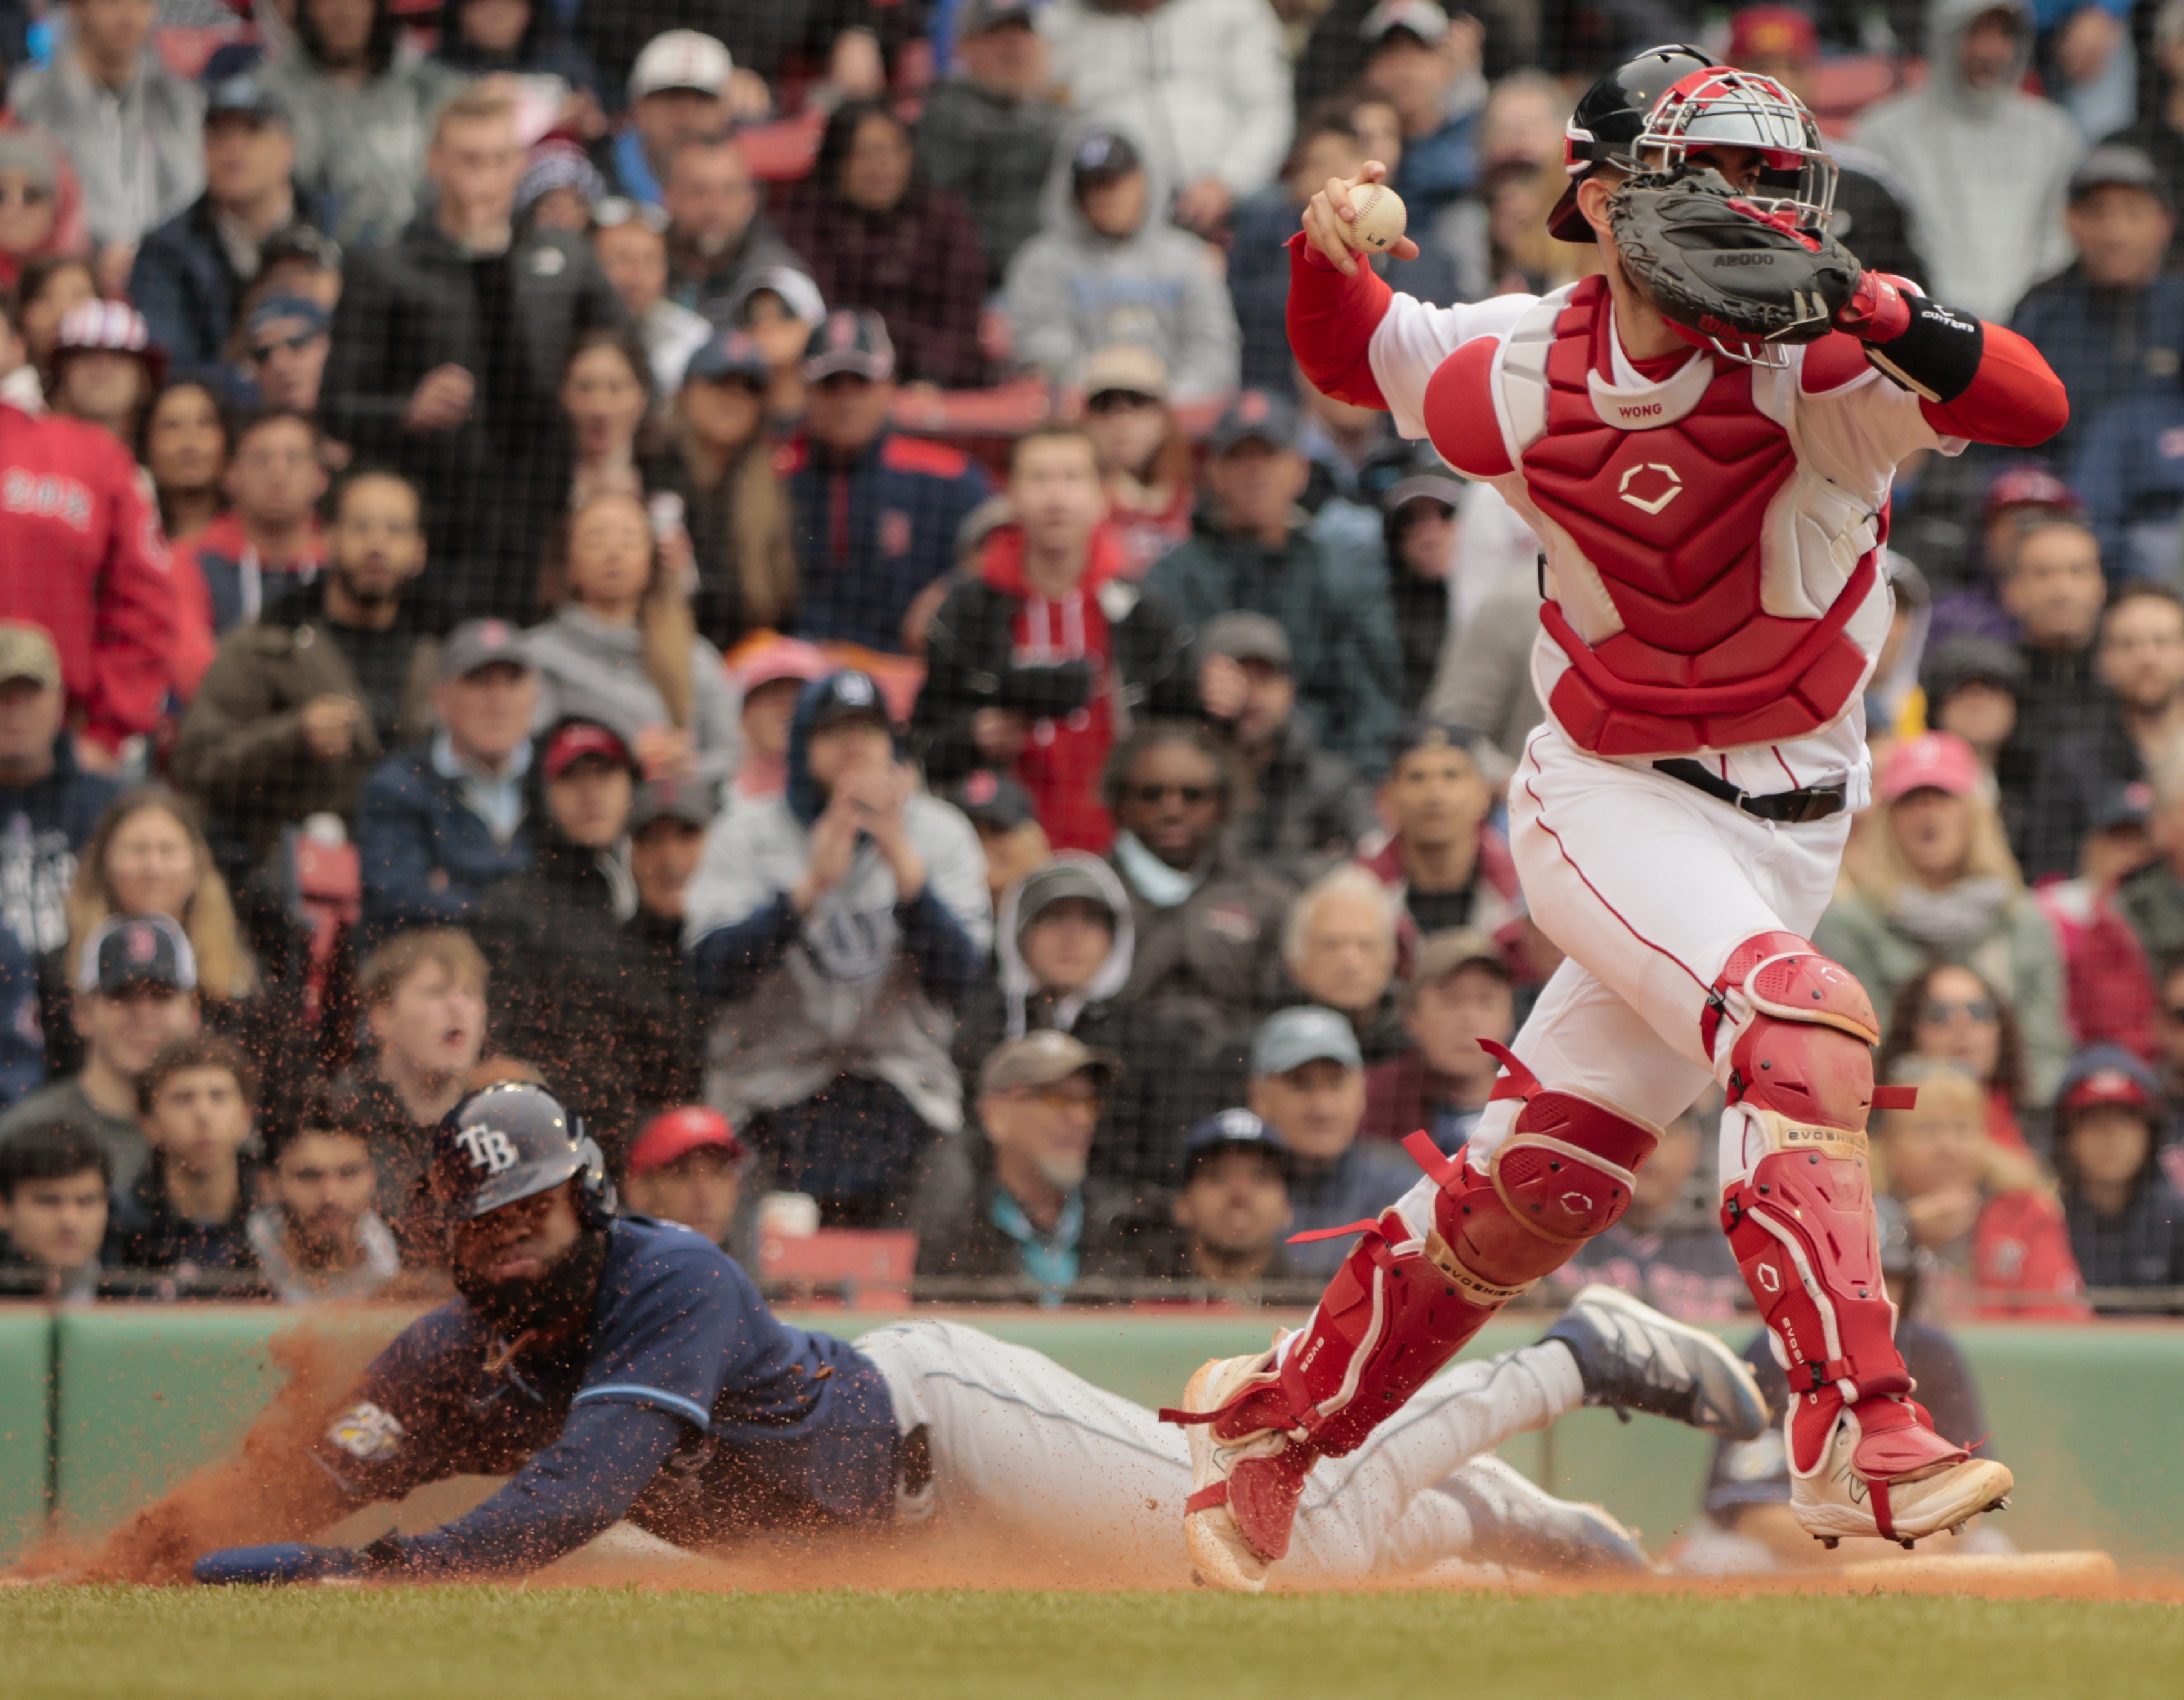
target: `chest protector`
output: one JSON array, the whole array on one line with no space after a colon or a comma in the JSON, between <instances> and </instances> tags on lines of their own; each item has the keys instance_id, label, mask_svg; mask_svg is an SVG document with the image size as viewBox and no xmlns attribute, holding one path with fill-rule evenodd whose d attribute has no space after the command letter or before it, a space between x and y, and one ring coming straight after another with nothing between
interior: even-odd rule
<instances>
[{"instance_id":1,"label":"chest protector","mask_svg":"<svg viewBox=\"0 0 2184 1700\"><path fill-rule=\"evenodd\" d=\"M1791 740L1823 730L1842 715L1864 677L1869 656L1843 629L1874 590L1883 520L1802 471L1789 429L1760 406L1754 384L1769 384L1779 413L1795 404L1800 371L1756 374L1754 368L1702 355L1659 383L1626 376L1618 387L1608 291L1597 276L1574 285L1563 302L1545 301L1517 328L1496 368L1496 382L1529 501L1540 516L1554 579L1541 621L1571 663L1552 688L1549 705L1560 726L1583 748L1605 756L1659 756Z\"/></svg>"}]
</instances>

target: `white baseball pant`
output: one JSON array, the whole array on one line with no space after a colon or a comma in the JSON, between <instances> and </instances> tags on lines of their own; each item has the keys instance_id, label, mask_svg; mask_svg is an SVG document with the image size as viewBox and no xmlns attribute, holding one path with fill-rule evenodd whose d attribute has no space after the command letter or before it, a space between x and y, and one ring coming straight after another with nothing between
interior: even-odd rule
<instances>
[{"instance_id":1,"label":"white baseball pant","mask_svg":"<svg viewBox=\"0 0 2184 1700\"><path fill-rule=\"evenodd\" d=\"M1511 1047L1547 1087L1579 1087L1659 1125L1684 1112L1716 1076L1700 1026L1711 987L1737 945L1757 934L1781 929L1808 938L1831 898L1852 818L1847 810L1811 823L1779 824L1755 818L1659 772L1601 760L1577 750L1550 721L1533 733L1508 791L1512 850L1533 919L1566 955ZM1479 1169L1508 1133L1519 1106L1507 1099L1489 1106L1467 1145L1468 1160ZM1720 1172L1725 1179L1744 1173L1758 1153L1746 1151L1743 1114L1724 1116ZM1437 1184L1423 1179L1399 1207L1422 1234L1431 1224ZM1786 768L1783 789L1800 784Z\"/></svg>"},{"instance_id":2,"label":"white baseball pant","mask_svg":"<svg viewBox=\"0 0 2184 1700\"><path fill-rule=\"evenodd\" d=\"M984 1518L1094 1565L1106 1555L1122 1564L1172 1558L1178 1582L1190 1575L1180 1511L1193 1486L1188 1442L1179 1428L1161 1423L1152 1411L1089 1384L1041 1354L948 1321L914 1321L881 1329L855 1342L885 1378L902 1431L925 1428L933 1467L933 1513ZM1573 1357L1551 1342L1451 1367L1430 1382L1356 1453L1326 1463L1307 1480L1288 1567L1292 1573L1337 1580L1402 1574L1462 1555L1472 1543L1470 1520L1457 1498L1427 1491L1475 1461L1496 1492L1504 1491L1507 1469L1483 1455L1513 1435L1540 1429L1582 1402L1582 1388Z\"/></svg>"}]
</instances>

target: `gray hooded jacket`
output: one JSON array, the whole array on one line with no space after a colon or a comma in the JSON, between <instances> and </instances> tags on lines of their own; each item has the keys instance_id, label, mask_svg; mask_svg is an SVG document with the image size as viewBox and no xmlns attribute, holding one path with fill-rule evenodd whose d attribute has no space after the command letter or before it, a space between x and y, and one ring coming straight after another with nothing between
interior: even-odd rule
<instances>
[{"instance_id":1,"label":"gray hooded jacket","mask_svg":"<svg viewBox=\"0 0 2184 1700\"><path fill-rule=\"evenodd\" d=\"M1240 335L1228 293L1204 241L1164 221L1171 186L1140 144L1148 187L1146 221L1134 235L1117 239L1100 234L1085 220L1072 191L1070 167L1080 130L1064 138L1045 194L1042 231L1020 248L1007 270L1001 304L1012 327L1014 358L1066 384L1078 381L1084 360L1102 348L1118 343L1145 344L1160 354L1170 374L1172 399L1183 402L1217 399L1234 391L1240 380Z\"/></svg>"},{"instance_id":2,"label":"gray hooded jacket","mask_svg":"<svg viewBox=\"0 0 2184 1700\"><path fill-rule=\"evenodd\" d=\"M894 877L874 844L866 840L857 849L849 873L802 921L796 940L746 998L723 1008L708 1041L707 1098L714 1107L739 1123L755 1110L800 1103L842 1073L866 1075L891 1084L937 1131L956 1133L962 1123L962 1085L950 1054L954 1015L928 997L902 946ZM709 934L749 921L799 884L811 861L810 833L784 796L738 808L716 819L686 894L686 950L694 950ZM948 804L919 793L904 805L909 839L927 867L928 887L981 952L990 946L992 927L983 852L969 821Z\"/></svg>"},{"instance_id":3,"label":"gray hooded jacket","mask_svg":"<svg viewBox=\"0 0 2184 1700\"><path fill-rule=\"evenodd\" d=\"M1934 0L1929 14L1930 81L1923 88L1875 105L1856 133L1858 147L1879 157L1904 184L1933 295L1945 304L1994 322L2004 322L2031 284L2068 265L2071 254L2061 220L2069 179L2086 146L2076 125L2059 105L2021 92L2018 86L2030 56L2034 20L2027 0ZM1991 89L1974 90L1964 81L1961 42L1975 18L2004 6L2014 6L2020 18L2020 54L2012 70Z\"/></svg>"}]
</instances>

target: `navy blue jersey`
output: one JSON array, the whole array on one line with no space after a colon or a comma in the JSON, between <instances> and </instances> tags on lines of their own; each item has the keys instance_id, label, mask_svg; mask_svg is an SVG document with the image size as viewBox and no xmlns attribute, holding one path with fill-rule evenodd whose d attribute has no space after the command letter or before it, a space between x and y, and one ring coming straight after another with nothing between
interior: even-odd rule
<instances>
[{"instance_id":1,"label":"navy blue jersey","mask_svg":"<svg viewBox=\"0 0 2184 1700\"><path fill-rule=\"evenodd\" d=\"M460 1474L511 1474L515 1479L473 1513L413 1542L414 1568L429 1573L518 1569L549 1562L622 1517L681 1545L705 1544L760 1528L874 1524L892 1513L898 1435L888 1391L876 1368L844 1341L787 1326L773 1316L738 1264L694 1232L642 1217L623 1217L614 1223L588 1329L552 1348L515 1352L461 1300L421 1317L382 1352L319 1444L319 1459L359 1501L398 1497L421 1484Z\"/></svg>"}]
</instances>

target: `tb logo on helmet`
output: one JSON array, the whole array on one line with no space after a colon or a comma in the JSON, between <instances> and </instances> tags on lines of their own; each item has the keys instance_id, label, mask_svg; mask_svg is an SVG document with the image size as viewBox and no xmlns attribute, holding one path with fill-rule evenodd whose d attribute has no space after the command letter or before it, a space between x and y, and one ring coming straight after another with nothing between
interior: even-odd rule
<instances>
[{"instance_id":1,"label":"tb logo on helmet","mask_svg":"<svg viewBox=\"0 0 2184 1700\"><path fill-rule=\"evenodd\" d=\"M468 1127L459 1129L454 1136L469 1157L474 1168L487 1175L495 1175L515 1166L520 1155L506 1134L498 1129Z\"/></svg>"}]
</instances>

